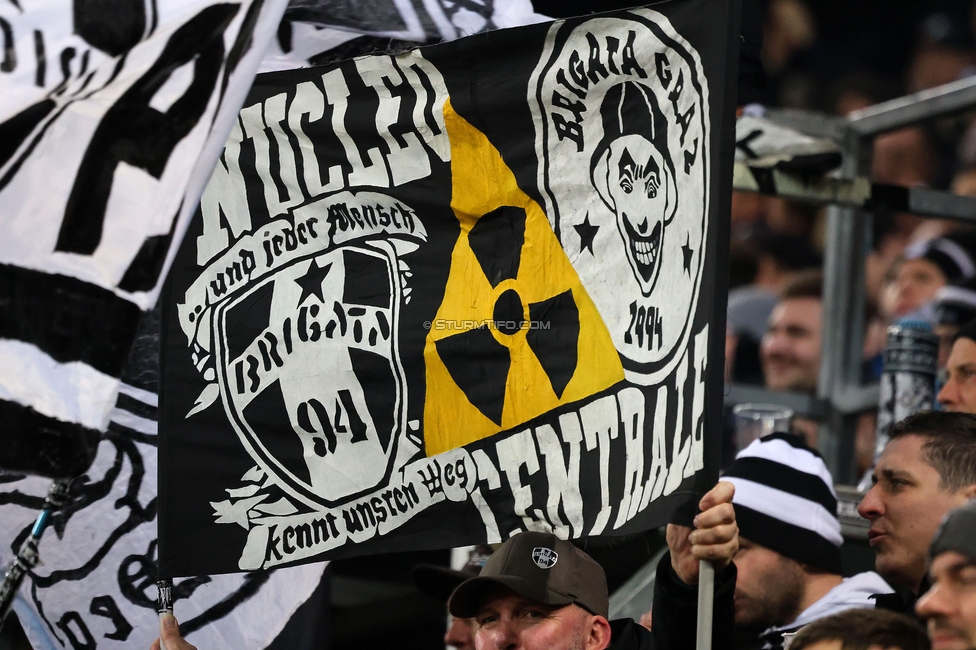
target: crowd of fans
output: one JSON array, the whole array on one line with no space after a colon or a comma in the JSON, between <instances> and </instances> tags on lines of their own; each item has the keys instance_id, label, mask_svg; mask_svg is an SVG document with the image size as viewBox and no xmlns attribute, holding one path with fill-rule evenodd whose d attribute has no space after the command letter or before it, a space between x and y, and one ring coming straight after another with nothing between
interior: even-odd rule
<instances>
[{"instance_id":1,"label":"crowd of fans","mask_svg":"<svg viewBox=\"0 0 976 650\"><path fill-rule=\"evenodd\" d=\"M862 361L865 381L878 380L887 327L903 318L927 321L940 338L939 410L918 412L895 425L879 459L874 463L875 412L864 412L857 432L857 468L872 471L872 485L857 510L870 524L868 539L875 556L875 569L844 578L841 566L842 537L833 477L817 451L817 423L796 418L792 432L760 438L731 458L718 485L702 499L694 529L670 524L666 535L669 548L656 573L654 608L640 621L609 621L606 578L599 565L570 543L544 533L517 534L496 549L477 547L462 570L420 566L414 575L420 590L442 600L452 616L444 642L458 649L591 650L634 648L689 650L695 646L698 559L711 559L717 566L713 639L715 650L872 650L976 650L976 375L976 227L904 214L869 214L872 236L863 280L867 299ZM842 3L836 0L768 0L761 57L768 79L766 105L815 110L841 116L899 95L924 90L976 73L976 1ZM728 306L726 370L729 381L809 394L816 393L822 351L824 210L776 198L736 192L732 205L731 287ZM878 136L873 148L872 179L904 186L928 186L976 197L976 112ZM193 648L180 639L175 618L162 619L162 640L167 650Z\"/></svg>"},{"instance_id":2,"label":"crowd of fans","mask_svg":"<svg viewBox=\"0 0 976 650\"><path fill-rule=\"evenodd\" d=\"M841 7L839 2L767 1L762 58L768 81L762 97L766 105L817 111L841 117L901 95L924 90L976 74L976 3L966 0L927 2L862 3ZM730 382L809 394L816 393L822 350L822 266L827 209L757 194L736 192L733 197L730 287L726 352L727 377ZM926 321L940 337L941 403L946 409L976 412L976 331L965 326L976 317L976 228L963 223L879 210L865 215L871 229L863 280L866 296L861 372L866 383L879 379L887 327L903 319ZM873 141L871 176L874 181L909 187L930 187L976 198L976 113L968 113L880 135ZM860 416L856 445L859 474L869 469L873 459L876 415L868 410ZM795 428L816 447L817 425L799 421ZM726 463L735 448L726 448Z\"/></svg>"}]
</instances>

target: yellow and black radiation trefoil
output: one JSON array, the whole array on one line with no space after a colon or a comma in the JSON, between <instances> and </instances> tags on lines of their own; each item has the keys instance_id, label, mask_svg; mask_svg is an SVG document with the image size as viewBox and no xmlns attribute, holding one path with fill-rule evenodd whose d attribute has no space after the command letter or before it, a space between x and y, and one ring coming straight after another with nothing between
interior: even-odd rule
<instances>
[{"instance_id":1,"label":"yellow and black radiation trefoil","mask_svg":"<svg viewBox=\"0 0 976 650\"><path fill-rule=\"evenodd\" d=\"M486 136L458 115L447 101L443 112L451 144L452 208L461 225L442 302L425 343L426 379L424 433L427 455L432 456L517 426L558 406L580 400L624 379L622 365L603 321L559 243L539 205L519 189L513 174Z\"/></svg>"}]
</instances>

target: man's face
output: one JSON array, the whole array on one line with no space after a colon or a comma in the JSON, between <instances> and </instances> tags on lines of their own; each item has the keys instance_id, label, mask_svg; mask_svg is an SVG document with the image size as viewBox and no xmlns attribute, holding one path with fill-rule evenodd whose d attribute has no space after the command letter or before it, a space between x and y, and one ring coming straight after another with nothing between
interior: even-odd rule
<instances>
[{"instance_id":1,"label":"man's face","mask_svg":"<svg viewBox=\"0 0 976 650\"><path fill-rule=\"evenodd\" d=\"M976 414L976 342L966 338L959 338L952 346L950 354L946 364L944 382L937 398L947 411L952 411Z\"/></svg>"},{"instance_id":2,"label":"man's face","mask_svg":"<svg viewBox=\"0 0 976 650\"><path fill-rule=\"evenodd\" d=\"M602 617L593 616L577 605L555 606L541 604L505 588L497 587L490 592L475 617L476 624L475 647L479 650L603 650L610 643L609 626ZM592 629L595 618L605 624L605 634L595 634Z\"/></svg>"},{"instance_id":3,"label":"man's face","mask_svg":"<svg viewBox=\"0 0 976 650\"><path fill-rule=\"evenodd\" d=\"M815 298L794 298L781 301L774 309L770 317L770 326L762 341L760 351L767 388L774 390L792 390L811 392L816 390L821 354L822 302Z\"/></svg>"},{"instance_id":4,"label":"man's face","mask_svg":"<svg viewBox=\"0 0 976 650\"><path fill-rule=\"evenodd\" d=\"M976 562L957 552L948 550L933 560L929 573L933 583L931 588L917 603L916 612L927 619L928 632L932 643L932 650L967 650L976 647Z\"/></svg>"},{"instance_id":5,"label":"man's face","mask_svg":"<svg viewBox=\"0 0 976 650\"><path fill-rule=\"evenodd\" d=\"M900 266L894 282L895 295L892 310L894 316L903 316L917 309L934 298L937 290L946 284L946 278L938 266L929 260L921 259L905 260Z\"/></svg>"},{"instance_id":6,"label":"man's face","mask_svg":"<svg viewBox=\"0 0 976 650\"><path fill-rule=\"evenodd\" d=\"M467 618L451 617L449 625L444 637L444 642L446 646L451 646L459 650L475 650L475 636L476 628L475 619Z\"/></svg>"},{"instance_id":7,"label":"man's face","mask_svg":"<svg viewBox=\"0 0 976 650\"><path fill-rule=\"evenodd\" d=\"M734 560L737 567L737 577L734 597L735 605L735 624L742 627L784 625L793 621L799 613L804 586L804 576L802 568L798 563L776 552L752 542L740 536L740 546Z\"/></svg>"},{"instance_id":8,"label":"man's face","mask_svg":"<svg viewBox=\"0 0 976 650\"><path fill-rule=\"evenodd\" d=\"M872 522L867 536L876 556L876 570L889 581L917 592L926 571L926 553L940 521L949 510L965 503L968 498L963 490L949 491L941 488L939 474L925 458L922 446L931 439L920 435L906 435L890 441L885 448L873 472L874 484L858 506L859 514Z\"/></svg>"}]
</instances>

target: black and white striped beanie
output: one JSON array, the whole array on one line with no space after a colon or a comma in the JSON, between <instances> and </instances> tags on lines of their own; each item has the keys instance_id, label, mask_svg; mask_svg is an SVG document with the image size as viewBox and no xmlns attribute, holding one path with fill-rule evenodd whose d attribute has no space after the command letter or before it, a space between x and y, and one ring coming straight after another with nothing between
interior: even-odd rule
<instances>
[{"instance_id":1,"label":"black and white striped beanie","mask_svg":"<svg viewBox=\"0 0 976 650\"><path fill-rule=\"evenodd\" d=\"M976 318L976 278L969 278L958 283L941 287L936 293L933 303L933 308L937 325L951 325L960 326Z\"/></svg>"},{"instance_id":2,"label":"black and white striped beanie","mask_svg":"<svg viewBox=\"0 0 976 650\"><path fill-rule=\"evenodd\" d=\"M948 283L955 283L969 278L976 277L976 263L973 258L973 246L976 242L971 232L956 233L926 241L915 242L906 248L904 255L907 260L924 258L933 263L942 271Z\"/></svg>"},{"instance_id":3,"label":"black and white striped beanie","mask_svg":"<svg viewBox=\"0 0 976 650\"><path fill-rule=\"evenodd\" d=\"M735 484L734 505L740 536L797 561L831 573L841 573L840 547L843 541L837 514L837 498L830 473L821 457L798 436L778 433L758 439L740 452L721 480Z\"/></svg>"}]
</instances>

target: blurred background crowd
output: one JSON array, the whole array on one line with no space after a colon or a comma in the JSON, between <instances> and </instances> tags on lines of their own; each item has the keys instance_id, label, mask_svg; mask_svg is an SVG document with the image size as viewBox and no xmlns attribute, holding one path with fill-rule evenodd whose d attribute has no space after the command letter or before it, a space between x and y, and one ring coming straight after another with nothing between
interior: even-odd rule
<instances>
[{"instance_id":1,"label":"blurred background crowd","mask_svg":"<svg viewBox=\"0 0 976 650\"><path fill-rule=\"evenodd\" d=\"M768 107L814 111L840 117L907 94L920 92L976 74L976 3L969 0L841 2L837 0L769 0L765 4L761 58L767 81L760 102ZM752 193L734 192L731 217L731 265L727 341L727 375L729 382L813 394L816 390L821 354L822 307L821 294L827 208ZM869 246L863 279L867 297L863 351L863 378L866 383L878 380L887 326L906 316L927 321L945 337L941 363L947 360L955 327L976 315L976 229L957 222L921 218L910 214L880 211L865 215L870 224ZM928 187L976 197L976 112L879 135L875 140L870 170L872 181L910 187ZM874 413L865 412L857 430L858 474L870 466L876 424ZM940 310L937 298L951 296L955 310ZM816 426L798 427L816 445Z\"/></svg>"}]
</instances>

